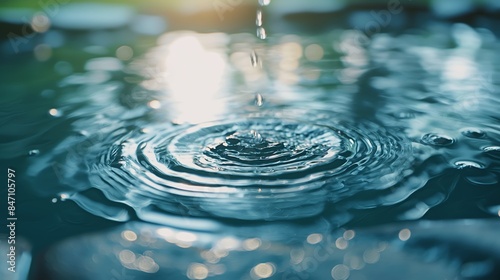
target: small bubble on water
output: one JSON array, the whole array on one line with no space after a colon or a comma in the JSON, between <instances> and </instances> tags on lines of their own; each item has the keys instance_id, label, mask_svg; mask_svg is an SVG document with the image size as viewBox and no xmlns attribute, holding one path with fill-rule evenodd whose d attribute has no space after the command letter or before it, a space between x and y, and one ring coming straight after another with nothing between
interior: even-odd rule
<instances>
[{"instance_id":1,"label":"small bubble on water","mask_svg":"<svg viewBox=\"0 0 500 280\"><path fill-rule=\"evenodd\" d=\"M58 117L62 116L62 112L60 110L53 108L49 110L49 114L54 117Z\"/></svg>"},{"instance_id":2,"label":"small bubble on water","mask_svg":"<svg viewBox=\"0 0 500 280\"><path fill-rule=\"evenodd\" d=\"M454 164L457 169L463 169L470 168L483 169L485 168L484 165L481 164L473 161L469 161L464 160L460 161L456 161Z\"/></svg>"},{"instance_id":3,"label":"small bubble on water","mask_svg":"<svg viewBox=\"0 0 500 280\"><path fill-rule=\"evenodd\" d=\"M258 38L263 40L267 38L267 36L265 28L261 27L260 27L256 29L258 30L257 31L256 34Z\"/></svg>"},{"instance_id":4,"label":"small bubble on water","mask_svg":"<svg viewBox=\"0 0 500 280\"><path fill-rule=\"evenodd\" d=\"M483 152L487 154L489 156L495 158L500 159L500 146L490 146L483 148Z\"/></svg>"},{"instance_id":5,"label":"small bubble on water","mask_svg":"<svg viewBox=\"0 0 500 280\"><path fill-rule=\"evenodd\" d=\"M454 139L448 136L433 133L429 133L424 135L423 135L421 139L421 142L428 145L441 146L448 146L454 143Z\"/></svg>"},{"instance_id":6,"label":"small bubble on water","mask_svg":"<svg viewBox=\"0 0 500 280\"><path fill-rule=\"evenodd\" d=\"M36 149L32 149L34 150L30 150L28 153L29 156L35 156L40 154L40 150Z\"/></svg>"},{"instance_id":7,"label":"small bubble on water","mask_svg":"<svg viewBox=\"0 0 500 280\"><path fill-rule=\"evenodd\" d=\"M465 128L461 130L461 133L465 136L471 138L482 138L486 136L486 133L480 129L476 128Z\"/></svg>"}]
</instances>

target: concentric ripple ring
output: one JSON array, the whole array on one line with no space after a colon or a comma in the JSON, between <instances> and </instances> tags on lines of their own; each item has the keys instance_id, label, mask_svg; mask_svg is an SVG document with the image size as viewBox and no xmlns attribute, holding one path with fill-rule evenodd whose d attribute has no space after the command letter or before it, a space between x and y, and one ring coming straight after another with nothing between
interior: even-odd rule
<instances>
[{"instance_id":1,"label":"concentric ripple ring","mask_svg":"<svg viewBox=\"0 0 500 280\"><path fill-rule=\"evenodd\" d=\"M393 185L401 179L411 160L411 146L408 140L398 134L371 123L351 123L335 120L329 115L312 118L308 115L305 122L299 118L274 114L257 114L183 128L163 131L157 127L151 133L130 136L113 145L100 164L93 167L97 176L93 177L93 183L105 193L111 200L125 203L135 208L141 218L148 220L149 214L163 211L194 216L215 216L247 220L268 220L291 219L313 216L323 211L326 203L333 203L364 190L384 189Z\"/></svg>"}]
</instances>

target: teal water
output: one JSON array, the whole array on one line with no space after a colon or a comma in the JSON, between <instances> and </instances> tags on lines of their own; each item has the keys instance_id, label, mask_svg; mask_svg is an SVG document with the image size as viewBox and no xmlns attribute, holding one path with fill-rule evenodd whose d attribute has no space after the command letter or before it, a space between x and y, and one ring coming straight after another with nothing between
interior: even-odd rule
<instances>
[{"instance_id":1,"label":"teal water","mask_svg":"<svg viewBox=\"0 0 500 280\"><path fill-rule=\"evenodd\" d=\"M336 28L317 34L286 32L268 33L264 42L251 33L199 33L191 31L169 31L160 35L146 35L120 29L101 33L94 31L71 32L60 30L38 35L35 52L2 53L1 99L2 131L0 154L3 163L16 170L18 235L31 243L33 256L39 256L62 239L121 225L135 234L141 232L138 221L183 231L175 237L183 267L191 267L192 252L180 250L202 240L215 243L230 235L240 241L229 240L227 245L257 238L279 246L281 242L306 238L311 245L315 239L337 230L427 220L497 219L500 215L500 97L499 37L487 28L458 23L435 23L400 32L374 34L370 41L363 40L358 30ZM253 257L272 255L270 262L254 268L252 279L262 278L280 262L280 250L271 246ZM336 267L334 279L344 279L345 265ZM208 232L209 237L193 240L192 232ZM158 271L153 265L141 271L149 273ZM191 272L204 274L205 266ZM163 230L165 239L172 234Z\"/></svg>"}]
</instances>

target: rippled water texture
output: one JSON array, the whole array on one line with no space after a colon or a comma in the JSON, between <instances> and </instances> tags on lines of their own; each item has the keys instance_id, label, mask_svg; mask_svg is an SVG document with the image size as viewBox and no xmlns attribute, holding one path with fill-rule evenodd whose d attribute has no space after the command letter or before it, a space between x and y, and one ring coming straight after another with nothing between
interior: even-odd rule
<instances>
[{"instance_id":1,"label":"rippled water texture","mask_svg":"<svg viewBox=\"0 0 500 280\"><path fill-rule=\"evenodd\" d=\"M411 148L408 141L395 133L391 133L373 124L351 124L340 122L335 115L312 116L302 112L302 118L290 119L279 113L258 113L247 116L236 116L230 120L167 130L161 126L149 129L153 132L122 138L110 148L105 158L92 168L100 180L95 182L112 200L123 201L134 207L147 204L171 212L193 215L211 215L241 219L290 219L310 216L320 213L327 202L334 202L364 190L383 189L393 185L398 180L411 161Z\"/></svg>"},{"instance_id":2,"label":"rippled water texture","mask_svg":"<svg viewBox=\"0 0 500 280\"><path fill-rule=\"evenodd\" d=\"M457 195L473 195L462 211L498 216L498 176L499 170L498 97L493 94L499 87L498 42L494 35L483 29L477 30L461 23L402 35L376 34L369 44L362 43L356 30L339 30L319 36L270 35L267 42L260 42L251 34L200 34L189 32L173 32L160 36L157 45L125 64L112 57L91 57L85 63L84 72L71 74L59 81L57 88L44 91L41 98L52 100L46 112L51 121L67 125L70 136L48 146L36 145L24 154L31 155L29 173L33 179L57 180L63 184L37 190L57 201L68 199L94 214L113 220L124 221L136 214L140 219L162 223L169 214L249 220L286 220L316 216L325 218L335 225L367 220L390 221L418 219L426 215L433 217L455 217L461 213L438 208L445 203L452 209L460 208Z\"/></svg>"}]
</instances>

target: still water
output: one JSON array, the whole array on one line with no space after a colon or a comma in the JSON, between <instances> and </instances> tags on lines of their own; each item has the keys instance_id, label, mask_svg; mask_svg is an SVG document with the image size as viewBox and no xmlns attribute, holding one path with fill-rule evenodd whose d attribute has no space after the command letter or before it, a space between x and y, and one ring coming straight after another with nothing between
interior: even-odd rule
<instances>
[{"instance_id":1,"label":"still water","mask_svg":"<svg viewBox=\"0 0 500 280\"><path fill-rule=\"evenodd\" d=\"M469 240L471 236L446 229L480 230L485 240L493 240L498 225L494 222L476 222L464 220L500 217L500 97L500 41L489 29L458 23L430 24L401 33L376 33L371 40L364 40L360 30L334 28L321 34L263 33L262 14L257 13L258 37L250 33L200 33L189 31L171 31L158 35L133 34L132 39L124 39L121 33L84 32L76 35L55 30L39 37L42 42L34 51L6 57L3 67L11 70L2 74L1 110L3 133L0 149L2 159L18 169L23 190L19 195L20 235L33 244L34 255L45 254L42 271L54 279L72 279L73 272L85 279L156 279L169 275L173 279L218 277L222 279L328 279L367 279L370 274L393 279L423 276L412 270L427 271L436 279L456 276L457 266L462 279L489 279L496 263L486 257L472 262L432 262L432 257L447 255L431 241L446 245L450 238ZM411 256L402 245L413 233L432 236L412 246L419 252ZM308 264L303 261L316 254L316 244L327 252ZM89 232L81 238L60 244L55 241ZM365 231L357 229L387 224L386 228ZM409 223L422 220L440 220L434 224ZM81 265L73 262L88 258L94 261ZM410 269L399 271L396 267L410 264ZM377 262L380 268L362 270ZM31 69L29 80L21 69ZM109 45L96 46L101 39ZM105 234L98 233L109 227L113 228ZM377 274L390 268L389 275ZM62 261L61 255L75 261Z\"/></svg>"}]
</instances>

